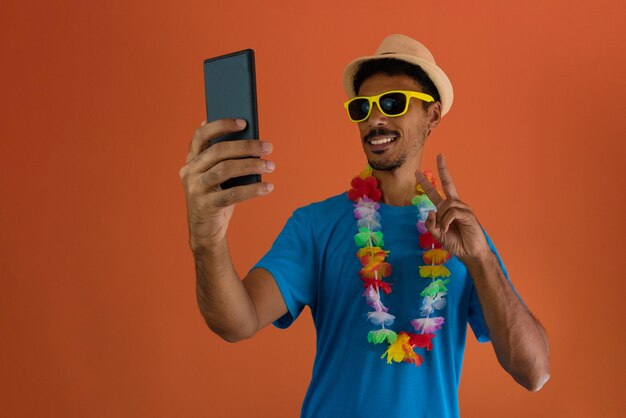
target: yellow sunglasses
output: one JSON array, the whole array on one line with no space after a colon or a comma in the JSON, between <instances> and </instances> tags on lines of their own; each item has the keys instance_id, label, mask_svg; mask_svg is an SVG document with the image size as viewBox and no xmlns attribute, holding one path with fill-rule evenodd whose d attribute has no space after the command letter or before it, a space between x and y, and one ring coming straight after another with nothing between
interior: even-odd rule
<instances>
[{"instance_id":1,"label":"yellow sunglasses","mask_svg":"<svg viewBox=\"0 0 626 418\"><path fill-rule=\"evenodd\" d=\"M408 110L410 99L415 98L428 102L433 102L434 98L427 94L419 92L399 90L390 91L374 96L357 96L345 102L344 105L348 113L350 120L354 122L361 122L367 119L371 113L372 105L375 102L383 115L390 117L398 117L404 115Z\"/></svg>"}]
</instances>

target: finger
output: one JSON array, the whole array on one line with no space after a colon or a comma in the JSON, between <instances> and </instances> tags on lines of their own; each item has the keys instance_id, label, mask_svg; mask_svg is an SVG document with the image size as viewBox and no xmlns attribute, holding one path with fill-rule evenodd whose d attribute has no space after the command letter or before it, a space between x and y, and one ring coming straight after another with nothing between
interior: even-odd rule
<instances>
[{"instance_id":1,"label":"finger","mask_svg":"<svg viewBox=\"0 0 626 418\"><path fill-rule=\"evenodd\" d=\"M437 162L440 179L442 186L444 192L447 198L458 199L459 195L458 194L447 167L444 155L440 153L437 157Z\"/></svg>"},{"instance_id":2,"label":"finger","mask_svg":"<svg viewBox=\"0 0 626 418\"><path fill-rule=\"evenodd\" d=\"M426 227L431 234L435 239L435 240L440 241L442 233L440 228L437 226L436 217L435 211L430 211L425 222Z\"/></svg>"},{"instance_id":3,"label":"finger","mask_svg":"<svg viewBox=\"0 0 626 418\"><path fill-rule=\"evenodd\" d=\"M242 119L221 119L208 123L204 124L195 131L190 146L187 162L192 160L201 152L210 145L210 141L215 138L228 133L240 131L246 127L246 121Z\"/></svg>"},{"instance_id":4,"label":"finger","mask_svg":"<svg viewBox=\"0 0 626 418\"><path fill-rule=\"evenodd\" d=\"M192 173L198 173L206 171L222 161L231 159L260 156L270 154L273 148L272 144L266 141L254 140L236 140L232 141L225 141L217 143L203 151L195 158L188 163L188 170Z\"/></svg>"},{"instance_id":5,"label":"finger","mask_svg":"<svg viewBox=\"0 0 626 418\"><path fill-rule=\"evenodd\" d=\"M200 174L200 182L209 189L214 187L232 178L245 175L269 173L274 171L275 163L271 161L262 160L257 158L246 158L234 160L226 160L219 163L207 171Z\"/></svg>"},{"instance_id":6,"label":"finger","mask_svg":"<svg viewBox=\"0 0 626 418\"><path fill-rule=\"evenodd\" d=\"M472 214L471 210L464 208L453 208L448 210L439 222L438 225L440 229L443 234L447 233L449 228L452 223L457 220L462 222L469 218Z\"/></svg>"},{"instance_id":7,"label":"finger","mask_svg":"<svg viewBox=\"0 0 626 418\"><path fill-rule=\"evenodd\" d=\"M420 170L415 173L416 179L428 196L431 201L437 206L443 199L439 194L434 186L430 183L426 177Z\"/></svg>"},{"instance_id":8,"label":"finger","mask_svg":"<svg viewBox=\"0 0 626 418\"><path fill-rule=\"evenodd\" d=\"M274 189L274 185L271 183L262 182L254 184L234 187L226 190L222 190L212 193L208 196L211 206L224 208L243 201L256 197L267 195Z\"/></svg>"},{"instance_id":9,"label":"finger","mask_svg":"<svg viewBox=\"0 0 626 418\"><path fill-rule=\"evenodd\" d=\"M437 220L437 224L440 224L441 220L446 213L448 211L452 208L467 209L471 209L466 204L457 199L446 199L441 202L441 204L437 206L437 211L436 216Z\"/></svg>"}]
</instances>

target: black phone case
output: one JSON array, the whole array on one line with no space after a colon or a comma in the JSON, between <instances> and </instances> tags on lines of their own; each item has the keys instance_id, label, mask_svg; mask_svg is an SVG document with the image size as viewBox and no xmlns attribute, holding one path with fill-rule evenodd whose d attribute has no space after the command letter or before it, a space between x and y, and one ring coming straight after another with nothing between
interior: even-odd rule
<instances>
[{"instance_id":1,"label":"black phone case","mask_svg":"<svg viewBox=\"0 0 626 418\"><path fill-rule=\"evenodd\" d=\"M209 122L224 118L239 118L244 119L248 122L245 130L227 134L212 140L212 144L223 141L243 139L259 139L255 74L254 53L252 49L244 50L204 60L204 73L207 120ZM227 189L232 187L260 182L261 176L256 174L232 178L221 184L222 189Z\"/></svg>"}]
</instances>

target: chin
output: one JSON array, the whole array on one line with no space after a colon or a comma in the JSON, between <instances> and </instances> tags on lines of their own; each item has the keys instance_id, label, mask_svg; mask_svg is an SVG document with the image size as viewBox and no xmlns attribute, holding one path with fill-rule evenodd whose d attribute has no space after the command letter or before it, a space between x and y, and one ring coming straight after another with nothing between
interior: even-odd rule
<instances>
[{"instance_id":1,"label":"chin","mask_svg":"<svg viewBox=\"0 0 626 418\"><path fill-rule=\"evenodd\" d=\"M375 170L384 171L392 171L397 169L401 167L405 164L406 160L406 156L402 156L396 159L383 159L379 160L369 159L368 160L369 165Z\"/></svg>"}]
</instances>

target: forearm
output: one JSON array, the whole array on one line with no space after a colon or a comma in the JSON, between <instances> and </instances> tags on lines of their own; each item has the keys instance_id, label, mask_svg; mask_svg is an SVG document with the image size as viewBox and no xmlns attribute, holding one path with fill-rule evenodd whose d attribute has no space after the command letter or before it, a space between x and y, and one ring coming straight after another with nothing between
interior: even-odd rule
<instances>
[{"instance_id":1,"label":"forearm","mask_svg":"<svg viewBox=\"0 0 626 418\"><path fill-rule=\"evenodd\" d=\"M484 256L466 263L475 285L493 346L500 364L516 381L529 390L534 391L539 390L548 379L550 371L549 360L549 348L547 336L543 328L527 309L515 293L503 272L494 253L488 250Z\"/></svg>"},{"instance_id":2,"label":"forearm","mask_svg":"<svg viewBox=\"0 0 626 418\"><path fill-rule=\"evenodd\" d=\"M244 285L234 268L226 239L216 245L203 245L196 243L191 244L195 261L197 288L197 302L202 315L210 329L227 341L234 342L251 337L257 330L257 317L255 307Z\"/></svg>"}]
</instances>

